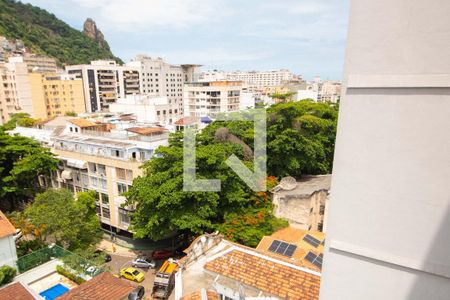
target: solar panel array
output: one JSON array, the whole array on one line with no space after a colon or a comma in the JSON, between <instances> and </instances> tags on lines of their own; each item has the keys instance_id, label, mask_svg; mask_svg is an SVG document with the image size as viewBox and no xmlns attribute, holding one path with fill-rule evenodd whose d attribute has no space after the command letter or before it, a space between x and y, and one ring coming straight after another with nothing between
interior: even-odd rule
<instances>
[{"instance_id":1,"label":"solar panel array","mask_svg":"<svg viewBox=\"0 0 450 300\"><path fill-rule=\"evenodd\" d=\"M322 268L323 256L323 254L317 255L312 252L308 252L308 253L305 257L305 259L316 266L320 269Z\"/></svg>"},{"instance_id":2,"label":"solar panel array","mask_svg":"<svg viewBox=\"0 0 450 300\"><path fill-rule=\"evenodd\" d=\"M283 255L289 257L291 257L295 251L297 247L296 245L291 244L277 240L274 240L270 246L268 250L275 253Z\"/></svg>"},{"instance_id":3,"label":"solar panel array","mask_svg":"<svg viewBox=\"0 0 450 300\"><path fill-rule=\"evenodd\" d=\"M311 245L315 247L318 247L321 243L321 241L312 236L308 234L304 236L303 240L310 244Z\"/></svg>"}]
</instances>

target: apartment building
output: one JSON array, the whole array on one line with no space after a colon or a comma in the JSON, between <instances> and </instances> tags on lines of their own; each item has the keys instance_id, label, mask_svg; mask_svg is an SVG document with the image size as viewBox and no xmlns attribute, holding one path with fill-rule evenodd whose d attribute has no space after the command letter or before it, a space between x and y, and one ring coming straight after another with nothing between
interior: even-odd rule
<instances>
[{"instance_id":1,"label":"apartment building","mask_svg":"<svg viewBox=\"0 0 450 300\"><path fill-rule=\"evenodd\" d=\"M31 91L32 103L33 110L32 115L34 118L41 119L46 119L57 116L63 115L69 112L73 112L77 114L84 113L85 111L85 106L82 80L77 78L73 75L49 73L33 73L28 74Z\"/></svg>"},{"instance_id":2,"label":"apartment building","mask_svg":"<svg viewBox=\"0 0 450 300\"><path fill-rule=\"evenodd\" d=\"M448 300L450 293L450 193L448 187L450 176L450 74L450 39L446 38L450 27L450 1L442 1L435 5L419 0L360 0L351 2L344 75L344 95L341 101L333 171L332 190L328 216L327 237L320 298L324 300L382 299L411 300Z\"/></svg>"},{"instance_id":3,"label":"apartment building","mask_svg":"<svg viewBox=\"0 0 450 300\"><path fill-rule=\"evenodd\" d=\"M129 95L125 98L119 98L116 103L110 104L109 110L111 113L128 114L133 114L140 122L155 123L162 125L167 125L173 122L170 120L173 116L171 107L169 104L167 97L161 97L149 94L141 94L139 95Z\"/></svg>"},{"instance_id":4,"label":"apartment building","mask_svg":"<svg viewBox=\"0 0 450 300\"><path fill-rule=\"evenodd\" d=\"M31 92L28 77L27 65L22 62L9 62L0 64L0 124L3 124L9 121L11 113L12 114L20 112L25 112L32 115L33 111Z\"/></svg>"},{"instance_id":5,"label":"apartment building","mask_svg":"<svg viewBox=\"0 0 450 300\"><path fill-rule=\"evenodd\" d=\"M119 97L123 98L127 95L137 94L140 92L139 85L139 69L128 66L122 66L111 60L92 61L90 65L76 65L66 66L66 71L70 74L75 75L77 79L82 79L85 99L86 112L95 112L108 111L110 104L116 102Z\"/></svg>"},{"instance_id":6,"label":"apartment building","mask_svg":"<svg viewBox=\"0 0 450 300\"><path fill-rule=\"evenodd\" d=\"M240 109L240 104L242 92L242 83L238 81L214 81L210 82L201 82L185 84L183 101L184 105L184 116L192 116L199 117L208 116L214 118L218 113L236 111Z\"/></svg>"},{"instance_id":7,"label":"apartment building","mask_svg":"<svg viewBox=\"0 0 450 300\"><path fill-rule=\"evenodd\" d=\"M135 208L131 206L122 207L126 200L122 193L127 192L135 177L142 175L142 163L150 159L159 145L167 145L168 133L164 128L139 127L135 124L122 124L122 126L93 120L76 118L59 117L55 119L39 125L40 128L31 128L17 127L9 134L18 134L36 139L48 146L60 161L57 170L52 173L49 185L56 188L66 188L75 193L82 191L95 190L97 194L96 210L104 229L109 230L122 235L131 236L128 227L130 223L130 214ZM129 127L128 130L112 130L116 127ZM65 125L61 125L56 119L61 119Z\"/></svg>"},{"instance_id":8,"label":"apartment building","mask_svg":"<svg viewBox=\"0 0 450 300\"><path fill-rule=\"evenodd\" d=\"M161 58L154 58L144 55L139 55L126 65L128 66L138 68L140 73L140 90L142 94L152 94L161 97L167 97L169 106L169 110L167 111L169 123L172 123L183 115L183 89L184 83L193 82L195 72L199 65L188 64L178 65L173 65L166 62Z\"/></svg>"},{"instance_id":9,"label":"apartment building","mask_svg":"<svg viewBox=\"0 0 450 300\"><path fill-rule=\"evenodd\" d=\"M259 87L278 86L285 82L293 80L296 76L288 70L282 69L281 70L261 71L243 71L225 72L217 71L203 72L200 76L199 81L204 81L208 82L213 81L222 81L226 80L233 81L240 81L247 85Z\"/></svg>"},{"instance_id":10,"label":"apartment building","mask_svg":"<svg viewBox=\"0 0 450 300\"><path fill-rule=\"evenodd\" d=\"M44 55L38 54L34 54L26 53L20 56L11 56L9 59L10 62L15 62L26 63L29 72L57 73L58 69L57 64L55 59Z\"/></svg>"}]
</instances>

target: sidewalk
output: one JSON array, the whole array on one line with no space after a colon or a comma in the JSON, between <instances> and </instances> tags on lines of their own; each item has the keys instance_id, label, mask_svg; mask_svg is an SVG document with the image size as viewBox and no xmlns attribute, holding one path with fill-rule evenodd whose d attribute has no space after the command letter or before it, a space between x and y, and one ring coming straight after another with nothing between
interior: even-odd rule
<instances>
[{"instance_id":1,"label":"sidewalk","mask_svg":"<svg viewBox=\"0 0 450 300\"><path fill-rule=\"evenodd\" d=\"M123 247L122 247L106 239L102 239L102 240L97 246L97 248L104 250L109 253L110 253L122 256L131 257L135 257L141 252Z\"/></svg>"}]
</instances>

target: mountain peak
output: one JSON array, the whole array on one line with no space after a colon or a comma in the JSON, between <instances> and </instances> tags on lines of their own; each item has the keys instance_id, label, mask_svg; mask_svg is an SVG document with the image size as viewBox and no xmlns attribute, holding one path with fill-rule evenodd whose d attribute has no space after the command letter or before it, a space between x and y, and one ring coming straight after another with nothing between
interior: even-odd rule
<instances>
[{"instance_id":1,"label":"mountain peak","mask_svg":"<svg viewBox=\"0 0 450 300\"><path fill-rule=\"evenodd\" d=\"M98 44L100 48L107 49L109 50L109 46L107 42L105 41L103 33L102 33L96 25L95 21L88 17L84 23L83 29L83 33Z\"/></svg>"}]
</instances>

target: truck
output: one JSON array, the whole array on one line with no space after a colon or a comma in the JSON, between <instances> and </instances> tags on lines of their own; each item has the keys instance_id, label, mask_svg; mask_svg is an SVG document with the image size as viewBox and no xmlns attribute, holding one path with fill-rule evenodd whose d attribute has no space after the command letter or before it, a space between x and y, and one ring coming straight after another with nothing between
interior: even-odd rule
<instances>
[{"instance_id":1,"label":"truck","mask_svg":"<svg viewBox=\"0 0 450 300\"><path fill-rule=\"evenodd\" d=\"M152 295L153 299L160 299L164 300L168 299L174 287L175 283L175 275L179 267L178 262L172 259L167 259L163 264L156 274L154 282L152 291Z\"/></svg>"}]
</instances>

